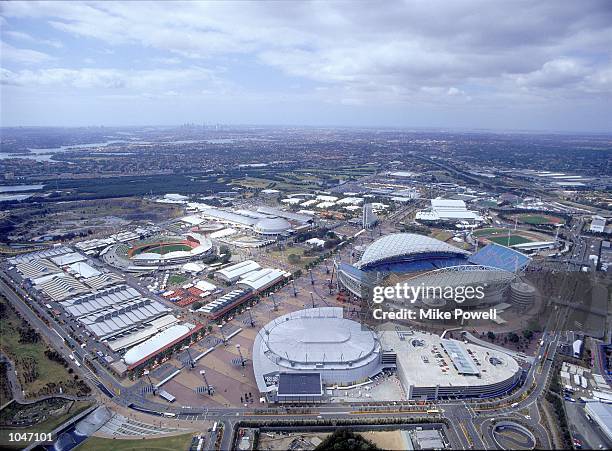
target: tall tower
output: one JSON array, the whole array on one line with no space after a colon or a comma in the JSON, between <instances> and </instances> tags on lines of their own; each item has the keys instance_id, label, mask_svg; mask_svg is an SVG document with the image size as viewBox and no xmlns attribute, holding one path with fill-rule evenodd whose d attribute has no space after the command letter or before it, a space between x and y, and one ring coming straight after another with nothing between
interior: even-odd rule
<instances>
[{"instance_id":1,"label":"tall tower","mask_svg":"<svg viewBox=\"0 0 612 451\"><path fill-rule=\"evenodd\" d=\"M365 203L363 207L362 218L362 227L365 229L370 229L375 226L378 220L376 216L373 211L372 204L370 203Z\"/></svg>"}]
</instances>

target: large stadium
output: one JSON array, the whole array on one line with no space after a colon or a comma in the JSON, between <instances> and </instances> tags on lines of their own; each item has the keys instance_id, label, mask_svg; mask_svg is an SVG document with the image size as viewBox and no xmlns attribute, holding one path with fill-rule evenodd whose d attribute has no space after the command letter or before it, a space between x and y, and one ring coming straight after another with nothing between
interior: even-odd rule
<instances>
[{"instance_id":1,"label":"large stadium","mask_svg":"<svg viewBox=\"0 0 612 451\"><path fill-rule=\"evenodd\" d=\"M397 233L380 238L368 246L358 262L353 265L342 263L338 264L338 282L344 290L361 299L371 300L372 288L376 285L394 285L399 283L411 286L433 286L448 287L485 285L485 296L481 299L474 299L464 303L461 307L474 307L502 302L504 292L519 272L529 264L530 258L519 252L498 244L492 243L472 254L467 251L430 237L407 233ZM442 298L420 299L422 307L442 307L451 305Z\"/></svg>"},{"instance_id":2,"label":"large stadium","mask_svg":"<svg viewBox=\"0 0 612 451\"><path fill-rule=\"evenodd\" d=\"M513 357L503 352L408 329L403 330L394 325L383 325L376 330L344 317L342 307L321 307L293 312L277 318L262 328L256 337L253 348L253 368L258 389L272 401L298 401L315 402L324 400L326 388L369 383L373 377L385 369L396 370L407 398L416 400L450 398L475 398L497 396L513 389L519 382L522 371Z\"/></svg>"},{"instance_id":3,"label":"large stadium","mask_svg":"<svg viewBox=\"0 0 612 451\"><path fill-rule=\"evenodd\" d=\"M161 236L137 241L130 244L122 243L113 245L104 250L101 255L107 263L125 270L131 270L152 269L183 264L190 261L203 259L213 252L213 246L211 240L197 233L189 233L183 236Z\"/></svg>"}]
</instances>

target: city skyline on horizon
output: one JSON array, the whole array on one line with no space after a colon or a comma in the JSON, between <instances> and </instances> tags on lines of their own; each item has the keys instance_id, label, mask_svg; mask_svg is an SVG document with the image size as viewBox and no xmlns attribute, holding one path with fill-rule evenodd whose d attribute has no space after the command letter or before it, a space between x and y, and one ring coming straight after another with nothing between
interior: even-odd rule
<instances>
[{"instance_id":1,"label":"city skyline on horizon","mask_svg":"<svg viewBox=\"0 0 612 451\"><path fill-rule=\"evenodd\" d=\"M380 9L372 2L324 2L264 3L136 2L3 2L1 10L2 44L2 126L148 126L206 122L239 126L336 127L520 132L611 133L612 105L612 56L608 48L612 31L612 14L604 1L519 3L508 4L467 0L454 3L390 2Z\"/></svg>"}]
</instances>

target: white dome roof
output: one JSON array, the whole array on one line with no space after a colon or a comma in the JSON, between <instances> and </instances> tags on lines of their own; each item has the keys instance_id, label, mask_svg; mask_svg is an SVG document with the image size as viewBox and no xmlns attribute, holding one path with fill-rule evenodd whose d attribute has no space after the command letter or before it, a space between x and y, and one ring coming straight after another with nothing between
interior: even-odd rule
<instances>
[{"instance_id":1,"label":"white dome roof","mask_svg":"<svg viewBox=\"0 0 612 451\"><path fill-rule=\"evenodd\" d=\"M286 220L282 218L266 218L258 221L254 226L254 230L259 233L264 234L276 234L283 233L291 229L291 224Z\"/></svg>"},{"instance_id":2,"label":"white dome roof","mask_svg":"<svg viewBox=\"0 0 612 451\"><path fill-rule=\"evenodd\" d=\"M469 255L469 252L456 247L436 239L421 235L406 233L398 233L385 236L372 243L365 251L360 261L360 267L366 266L377 262L396 257L407 255L426 253L452 253L456 254Z\"/></svg>"}]
</instances>

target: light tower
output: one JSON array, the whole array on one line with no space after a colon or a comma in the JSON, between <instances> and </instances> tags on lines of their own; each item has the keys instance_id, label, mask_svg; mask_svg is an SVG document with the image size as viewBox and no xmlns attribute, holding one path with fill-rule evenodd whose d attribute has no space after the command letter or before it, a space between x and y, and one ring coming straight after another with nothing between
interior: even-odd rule
<instances>
[{"instance_id":1,"label":"light tower","mask_svg":"<svg viewBox=\"0 0 612 451\"><path fill-rule=\"evenodd\" d=\"M223 328L223 327L220 323L218 326L220 332L222 336L222 339L224 346L227 346L227 340L224 333Z\"/></svg>"},{"instance_id":2,"label":"light tower","mask_svg":"<svg viewBox=\"0 0 612 451\"><path fill-rule=\"evenodd\" d=\"M146 370L146 368L143 372L143 376L144 374L147 378L149 382L153 395L156 395L157 393L157 389L156 385L153 384L151 379L149 370Z\"/></svg>"},{"instance_id":3,"label":"light tower","mask_svg":"<svg viewBox=\"0 0 612 451\"><path fill-rule=\"evenodd\" d=\"M205 370L200 370L200 374L201 374L204 380L205 384L205 389L210 396L212 396L212 386L210 386L207 380Z\"/></svg>"},{"instance_id":4,"label":"light tower","mask_svg":"<svg viewBox=\"0 0 612 451\"><path fill-rule=\"evenodd\" d=\"M240 344L236 344L236 348L238 351L240 358L240 362L242 367L244 367L246 363L246 362L241 352L241 348Z\"/></svg>"},{"instance_id":5,"label":"light tower","mask_svg":"<svg viewBox=\"0 0 612 451\"><path fill-rule=\"evenodd\" d=\"M251 310L251 307L246 307L246 309L249 315L250 323L251 327L255 327L255 322L254 322Z\"/></svg>"},{"instance_id":6,"label":"light tower","mask_svg":"<svg viewBox=\"0 0 612 451\"><path fill-rule=\"evenodd\" d=\"M556 229L555 236L555 245L557 245L558 240L559 230L563 227L563 223L559 223L555 225Z\"/></svg>"}]
</instances>

